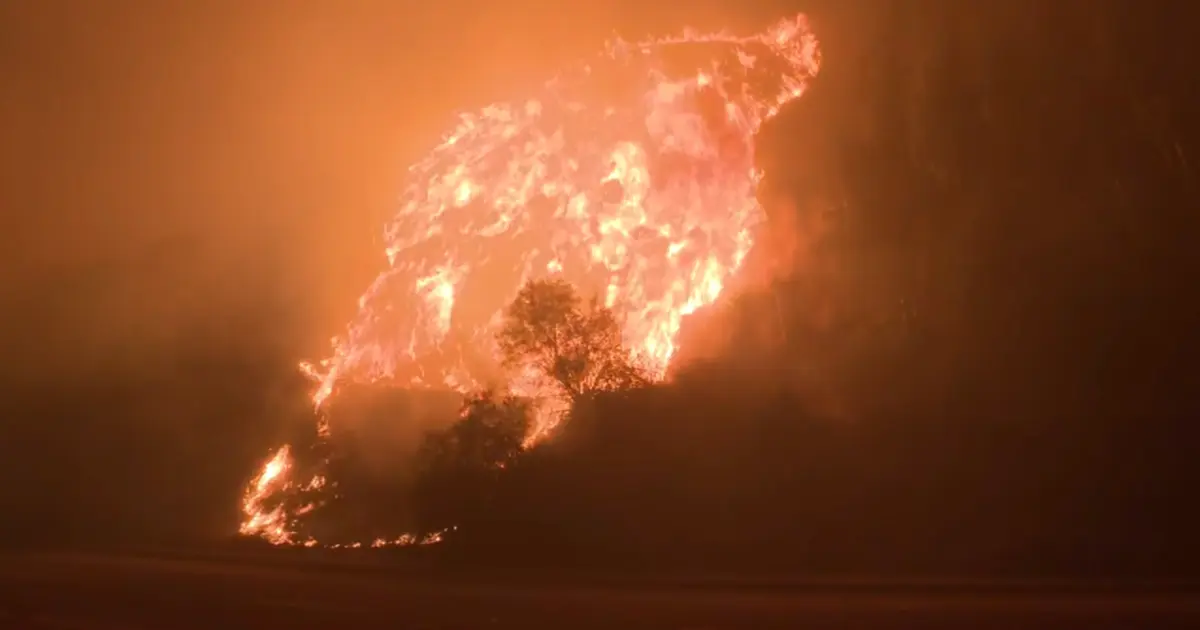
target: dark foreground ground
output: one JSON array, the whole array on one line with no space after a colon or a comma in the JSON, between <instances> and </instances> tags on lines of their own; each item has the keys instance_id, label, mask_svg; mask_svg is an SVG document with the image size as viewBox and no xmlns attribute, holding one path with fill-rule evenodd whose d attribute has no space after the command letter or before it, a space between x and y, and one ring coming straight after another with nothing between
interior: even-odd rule
<instances>
[{"instance_id":1,"label":"dark foreground ground","mask_svg":"<svg viewBox=\"0 0 1200 630\"><path fill-rule=\"evenodd\" d=\"M71 553L0 554L0 627L90 630L253 628L257 630L319 628L338 630L421 628L563 628L656 628L701 629L734 628L961 628L1068 629L1200 628L1200 593L1183 586L1090 586L1077 584L1013 585L964 584L960 585L792 583L725 580L592 580L560 576L422 576L293 563L273 564L217 559Z\"/></svg>"}]
</instances>

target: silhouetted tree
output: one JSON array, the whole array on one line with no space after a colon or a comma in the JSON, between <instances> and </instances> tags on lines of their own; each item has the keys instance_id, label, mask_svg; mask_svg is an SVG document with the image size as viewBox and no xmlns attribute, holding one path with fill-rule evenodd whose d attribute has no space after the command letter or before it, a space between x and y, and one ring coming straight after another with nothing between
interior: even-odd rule
<instances>
[{"instance_id":1,"label":"silhouetted tree","mask_svg":"<svg viewBox=\"0 0 1200 630\"><path fill-rule=\"evenodd\" d=\"M426 533L468 523L487 508L498 474L521 453L523 440L530 428L530 407L528 401L518 397L487 391L473 395L465 401L460 419L445 430L428 434L418 456L421 472L415 487L416 513L420 529Z\"/></svg>"},{"instance_id":2,"label":"silhouetted tree","mask_svg":"<svg viewBox=\"0 0 1200 630\"><path fill-rule=\"evenodd\" d=\"M612 311L602 306L594 297L585 309L572 285L562 280L538 280L526 284L508 309L506 321L497 338L506 366L511 369L534 367L555 384L573 403L591 393L643 386L649 383L648 375L631 360L629 353L622 345L620 326Z\"/></svg>"}]
</instances>

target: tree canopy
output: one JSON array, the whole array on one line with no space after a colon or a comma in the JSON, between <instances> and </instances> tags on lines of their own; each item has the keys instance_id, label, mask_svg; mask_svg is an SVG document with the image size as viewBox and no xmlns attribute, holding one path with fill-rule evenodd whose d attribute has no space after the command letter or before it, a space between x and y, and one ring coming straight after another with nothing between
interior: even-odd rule
<instances>
[{"instance_id":1,"label":"tree canopy","mask_svg":"<svg viewBox=\"0 0 1200 630\"><path fill-rule=\"evenodd\" d=\"M597 391L611 391L646 385L650 382L648 374L633 361L628 350L623 347L619 322L613 312L594 298L585 306L572 285L563 279L530 281L520 291L508 309L503 327L497 336L505 367L515 370L534 369L555 385L572 403Z\"/></svg>"},{"instance_id":2,"label":"tree canopy","mask_svg":"<svg viewBox=\"0 0 1200 630\"><path fill-rule=\"evenodd\" d=\"M492 391L484 391L472 395L465 401L459 420L446 429L428 434L418 454L420 473L416 487L416 515L422 533L430 533L459 525L487 507L488 495L498 473L518 457L531 423L530 404L525 399Z\"/></svg>"}]
</instances>

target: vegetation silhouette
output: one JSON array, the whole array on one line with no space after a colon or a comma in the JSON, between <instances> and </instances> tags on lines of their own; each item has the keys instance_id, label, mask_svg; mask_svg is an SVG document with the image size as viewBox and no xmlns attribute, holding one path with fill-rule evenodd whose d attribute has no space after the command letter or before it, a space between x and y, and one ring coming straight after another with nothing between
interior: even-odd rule
<instances>
[{"instance_id":1,"label":"vegetation silhouette","mask_svg":"<svg viewBox=\"0 0 1200 630\"><path fill-rule=\"evenodd\" d=\"M648 385L650 381L648 375L631 360L627 349L622 346L620 326L612 310L604 307L594 296L585 308L572 285L561 278L528 282L520 291L508 309L503 327L496 337L506 368L519 370L531 366L560 389L561 393L575 404L595 392L619 390Z\"/></svg>"},{"instance_id":2,"label":"vegetation silhouette","mask_svg":"<svg viewBox=\"0 0 1200 630\"><path fill-rule=\"evenodd\" d=\"M413 491L418 531L422 536L463 526L470 528L478 521L482 512L493 509L491 492L504 468L520 456L524 438L530 427L529 402L513 396L487 391L471 396L464 404L461 418L447 429L429 433L418 454L419 475Z\"/></svg>"},{"instance_id":3,"label":"vegetation silhouette","mask_svg":"<svg viewBox=\"0 0 1200 630\"><path fill-rule=\"evenodd\" d=\"M870 574L1194 574L1200 563L1200 516L1194 511L1197 370L1197 303L1184 270L1197 268L1193 236L1200 232L1193 160L1198 130L1182 114L1188 73L1163 42L1187 39L1160 16L1068 3L1062 7L1025 2L984 11L930 1L930 12L891 10L827 40L828 60L870 59L863 72L831 71L763 133L764 199L789 198L771 212L795 212L799 226L813 213L833 210L837 225L812 251L827 264L812 264L728 302L729 353L681 371L670 384L603 390L576 402L553 438L524 452L490 481L491 507L449 538L442 553L471 562L615 564ZM754 335L752 329L769 323L787 334Z\"/></svg>"}]
</instances>

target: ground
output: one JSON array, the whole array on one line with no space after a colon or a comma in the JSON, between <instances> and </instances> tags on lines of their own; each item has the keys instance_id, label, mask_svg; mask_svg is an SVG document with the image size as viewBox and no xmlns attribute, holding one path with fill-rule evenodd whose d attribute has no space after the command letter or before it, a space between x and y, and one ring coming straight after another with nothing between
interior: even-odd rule
<instances>
[{"instance_id":1,"label":"ground","mask_svg":"<svg viewBox=\"0 0 1200 630\"><path fill-rule=\"evenodd\" d=\"M1200 591L1178 585L1096 587L1082 584L885 584L794 582L776 580L676 580L637 578L594 580L549 575L504 577L500 574L442 577L295 562L273 563L222 558L76 553L7 553L0 556L0 628L97 630L172 629L328 629L555 628L673 628L677 629L770 628L961 628L1070 629L1200 627Z\"/></svg>"}]
</instances>

